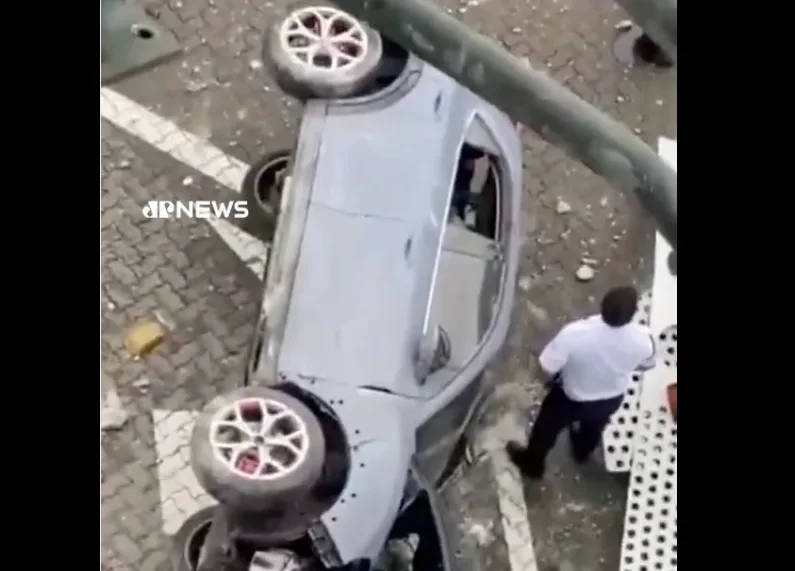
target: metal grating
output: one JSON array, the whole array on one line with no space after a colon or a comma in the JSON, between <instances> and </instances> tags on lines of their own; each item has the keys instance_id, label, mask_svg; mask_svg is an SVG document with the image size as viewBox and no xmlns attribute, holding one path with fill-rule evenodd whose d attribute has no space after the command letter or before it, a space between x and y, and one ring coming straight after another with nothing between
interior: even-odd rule
<instances>
[{"instance_id":1,"label":"metal grating","mask_svg":"<svg viewBox=\"0 0 795 571\"><path fill-rule=\"evenodd\" d=\"M667 327L658 335L658 352L660 361L667 367L676 369L677 365L677 354L676 350L677 342L677 327L675 324Z\"/></svg>"},{"instance_id":2,"label":"metal grating","mask_svg":"<svg viewBox=\"0 0 795 571\"><path fill-rule=\"evenodd\" d=\"M640 413L643 418L639 427L640 432L635 443L635 455L632 468L623 535L620 571L675 571L677 567L677 428L666 406L659 406L652 410L645 410Z\"/></svg>"},{"instance_id":3,"label":"metal grating","mask_svg":"<svg viewBox=\"0 0 795 571\"><path fill-rule=\"evenodd\" d=\"M672 417L667 402L666 386L676 380L677 354L676 324L660 328L658 347L660 358L656 367L645 375L643 392L637 413L640 418L634 443L634 449L622 544L620 571L677 571L677 426Z\"/></svg>"},{"instance_id":4,"label":"metal grating","mask_svg":"<svg viewBox=\"0 0 795 571\"><path fill-rule=\"evenodd\" d=\"M658 233L655 244L655 271L652 290L655 302L649 318L651 329L658 339L658 361L655 367L644 375L642 392L637 413L641 418L633 445L634 449L622 544L620 571L676 571L678 566L677 537L677 427L668 407L667 387L677 379L677 279L670 271L667 261L671 253L671 247ZM661 138L659 142L659 155L676 169L676 141Z\"/></svg>"},{"instance_id":5,"label":"metal grating","mask_svg":"<svg viewBox=\"0 0 795 571\"><path fill-rule=\"evenodd\" d=\"M635 441L624 525L620 571L677 571L677 427L669 408L667 394L668 385L677 381L677 308L676 279L664 270L659 277L655 274L655 304L651 317L651 326L658 338L658 361L655 368L645 373L638 414L640 420ZM659 253L666 255L662 247Z\"/></svg>"},{"instance_id":6,"label":"metal grating","mask_svg":"<svg viewBox=\"0 0 795 571\"><path fill-rule=\"evenodd\" d=\"M619 410L614 414L603 435L603 455L606 469L611 472L625 472L630 470L632 457L633 442L636 434L641 388L643 377L642 373L635 373ZM645 292L641 298L638 311L635 316L635 321L648 327L651 314L652 297L650 292Z\"/></svg>"}]
</instances>

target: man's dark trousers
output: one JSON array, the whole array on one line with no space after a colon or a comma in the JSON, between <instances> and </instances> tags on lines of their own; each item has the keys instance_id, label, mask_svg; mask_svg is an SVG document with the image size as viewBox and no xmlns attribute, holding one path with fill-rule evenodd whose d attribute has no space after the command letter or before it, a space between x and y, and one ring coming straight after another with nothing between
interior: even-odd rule
<instances>
[{"instance_id":1,"label":"man's dark trousers","mask_svg":"<svg viewBox=\"0 0 795 571\"><path fill-rule=\"evenodd\" d=\"M586 462L600 442L601 436L612 415L620 406L624 395L608 399L592 401L574 401L565 394L560 382L555 382L543 402L538 416L533 425L526 449L511 454L512 458L519 466L525 474L531 477L541 477L544 471L546 456L555 444L560 432L569 427L573 455L576 462Z\"/></svg>"}]
</instances>

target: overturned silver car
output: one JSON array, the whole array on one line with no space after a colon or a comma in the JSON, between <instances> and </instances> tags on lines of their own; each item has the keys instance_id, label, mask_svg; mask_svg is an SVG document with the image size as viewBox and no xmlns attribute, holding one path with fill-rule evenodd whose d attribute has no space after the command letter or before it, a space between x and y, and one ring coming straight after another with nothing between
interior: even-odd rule
<instances>
[{"instance_id":1,"label":"overturned silver car","mask_svg":"<svg viewBox=\"0 0 795 571\"><path fill-rule=\"evenodd\" d=\"M514 123L494 107L347 14L326 6L298 9L271 29L265 52L276 80L285 92L306 101L295 148L270 153L251 169L242 190L250 204L249 232L272 243L259 319L241 389L215 398L199 416L191 441L192 464L198 479L219 505L194 515L174 540L175 571L345 569L350 571L384 569L388 542L415 533L419 538L413 569L453 569L446 546L445 521L437 506L436 492L460 460L468 429L484 393L483 374L504 343L508 330L520 249L521 143Z\"/></svg>"}]
</instances>

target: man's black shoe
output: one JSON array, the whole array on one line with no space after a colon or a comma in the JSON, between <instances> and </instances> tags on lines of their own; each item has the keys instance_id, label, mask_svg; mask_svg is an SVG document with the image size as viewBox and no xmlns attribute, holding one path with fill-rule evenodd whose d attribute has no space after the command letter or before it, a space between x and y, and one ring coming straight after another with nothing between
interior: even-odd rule
<instances>
[{"instance_id":1,"label":"man's black shoe","mask_svg":"<svg viewBox=\"0 0 795 571\"><path fill-rule=\"evenodd\" d=\"M538 480L543 478L543 466L541 467L529 466L526 457L526 449L513 442L509 442L506 447L506 452L509 458L517 467L522 475L530 479Z\"/></svg>"}]
</instances>

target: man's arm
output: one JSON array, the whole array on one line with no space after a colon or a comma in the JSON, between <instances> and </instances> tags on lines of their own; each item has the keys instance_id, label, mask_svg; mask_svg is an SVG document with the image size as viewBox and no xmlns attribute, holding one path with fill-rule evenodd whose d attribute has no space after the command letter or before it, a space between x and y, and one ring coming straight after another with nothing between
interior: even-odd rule
<instances>
[{"instance_id":1,"label":"man's arm","mask_svg":"<svg viewBox=\"0 0 795 571\"><path fill-rule=\"evenodd\" d=\"M554 377L559 373L566 363L569 356L569 352L567 336L567 327L564 327L547 345L541 353L538 359L540 367L548 377L549 380L555 380Z\"/></svg>"},{"instance_id":2,"label":"man's arm","mask_svg":"<svg viewBox=\"0 0 795 571\"><path fill-rule=\"evenodd\" d=\"M648 336L650 348L649 347L650 355L641 362L636 369L638 371L643 372L647 371L651 369L656 365L657 357L656 345L655 340L653 334L649 333L649 336Z\"/></svg>"}]
</instances>

